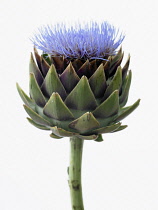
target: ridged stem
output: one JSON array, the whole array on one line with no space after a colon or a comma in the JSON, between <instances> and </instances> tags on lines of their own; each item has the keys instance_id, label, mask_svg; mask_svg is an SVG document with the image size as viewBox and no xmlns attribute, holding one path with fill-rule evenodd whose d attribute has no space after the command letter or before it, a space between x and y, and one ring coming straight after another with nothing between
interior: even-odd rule
<instances>
[{"instance_id":1,"label":"ridged stem","mask_svg":"<svg viewBox=\"0 0 158 210\"><path fill-rule=\"evenodd\" d=\"M70 140L70 163L68 172L69 174L69 183L71 199L72 210L84 210L82 194L81 176L82 155L83 145L83 140L77 137L71 137Z\"/></svg>"}]
</instances>

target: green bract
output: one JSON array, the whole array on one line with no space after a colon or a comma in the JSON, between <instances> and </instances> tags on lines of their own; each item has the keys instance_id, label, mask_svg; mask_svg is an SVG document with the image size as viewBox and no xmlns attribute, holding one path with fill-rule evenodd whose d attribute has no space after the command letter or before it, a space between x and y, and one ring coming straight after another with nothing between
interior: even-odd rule
<instances>
[{"instance_id":1,"label":"green bract","mask_svg":"<svg viewBox=\"0 0 158 210\"><path fill-rule=\"evenodd\" d=\"M123 53L121 48L115 56L110 56L105 60L94 59L88 60L76 59L72 59L61 57L53 57L47 54L42 54L41 57L35 49L34 51L36 62L35 61L32 54L31 56L29 70L30 68L30 97L28 97L22 89L17 84L17 88L22 99L25 104L24 107L29 116L28 121L36 127L45 130L51 130L51 137L58 138L76 136L83 139L91 140L102 141L102 134L115 132L125 129L127 125L121 125L120 121L134 111L139 104L139 100L129 107L124 107L127 102L131 80L132 73L128 69L130 60L130 56L123 68L120 66L123 58Z\"/></svg>"}]
</instances>

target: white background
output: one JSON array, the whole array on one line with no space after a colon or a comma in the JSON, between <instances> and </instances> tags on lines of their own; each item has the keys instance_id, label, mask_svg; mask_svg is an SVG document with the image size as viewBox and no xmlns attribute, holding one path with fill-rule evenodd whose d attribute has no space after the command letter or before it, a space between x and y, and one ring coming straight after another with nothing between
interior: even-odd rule
<instances>
[{"instance_id":1,"label":"white background","mask_svg":"<svg viewBox=\"0 0 158 210\"><path fill-rule=\"evenodd\" d=\"M22 102L16 90L15 83L18 81L22 88L28 93L28 66L30 53L33 47L29 40L29 38L37 27L43 24L52 23L59 21L64 21L107 20L111 23L120 28L127 34L122 46L125 52L125 60L130 52L131 55L131 68L133 72L133 76L128 105L132 104L139 98L141 98L141 105L136 111L123 121L123 124L128 124L128 128L121 132L104 135L104 142L100 143L92 141L86 141L84 146L83 163L83 193L85 206L85 210L158 210L158 127L157 123L158 111L158 102L157 98L158 82L158 55L157 51L158 35L158 8L156 0L118 0L99 0L95 1L91 0L43 0L45 1L35 0L0 0L0 61L0 124L0 210L71 210L69 191L67 180L67 167L69 163L69 138L58 140L49 138L50 132L38 130L29 124L26 120L27 115L22 106Z\"/></svg>"}]
</instances>

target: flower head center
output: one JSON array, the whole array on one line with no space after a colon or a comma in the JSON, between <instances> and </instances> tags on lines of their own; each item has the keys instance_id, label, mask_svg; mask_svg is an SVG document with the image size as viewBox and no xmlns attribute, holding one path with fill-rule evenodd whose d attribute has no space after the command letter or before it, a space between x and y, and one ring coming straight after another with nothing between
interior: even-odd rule
<instances>
[{"instance_id":1,"label":"flower head center","mask_svg":"<svg viewBox=\"0 0 158 210\"><path fill-rule=\"evenodd\" d=\"M38 33L33 36L32 41L36 48L40 49L45 53L51 54L53 56L63 56L67 58L76 59L74 58L83 59L104 59L111 55L115 54L117 49L123 41L124 37L119 31L118 29L106 22L99 23L95 22L91 22L83 25L79 24L76 26L67 27L63 24L57 24L53 26L46 25L39 29Z\"/></svg>"}]
</instances>

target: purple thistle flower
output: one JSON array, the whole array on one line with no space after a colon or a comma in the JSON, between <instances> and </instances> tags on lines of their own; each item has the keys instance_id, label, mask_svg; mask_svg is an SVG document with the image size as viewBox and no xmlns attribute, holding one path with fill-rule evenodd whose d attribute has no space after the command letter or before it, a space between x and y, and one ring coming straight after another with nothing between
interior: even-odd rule
<instances>
[{"instance_id":1,"label":"purple thistle flower","mask_svg":"<svg viewBox=\"0 0 158 210\"><path fill-rule=\"evenodd\" d=\"M111 55L116 54L116 51L124 39L124 35L117 29L113 26L106 22L103 22L100 24L96 22L91 22L83 25L79 24L76 26L67 27L63 24L56 24L55 26L49 25L44 26L38 29L38 33L31 39L35 47L41 50L45 53L51 54L53 56L63 56L67 58L90 59L104 59Z\"/></svg>"}]
</instances>

